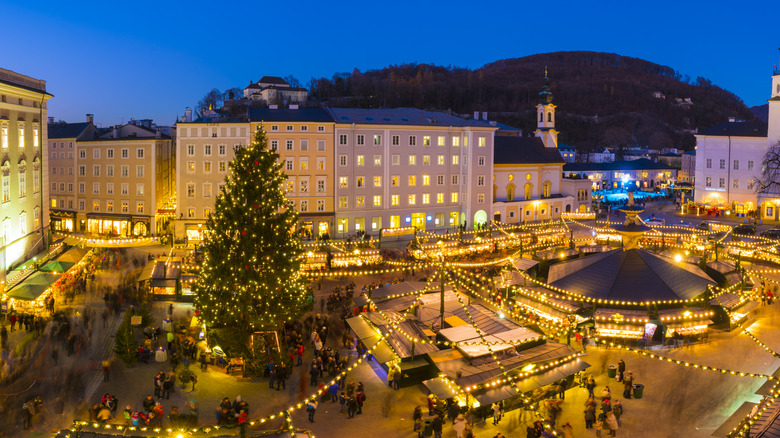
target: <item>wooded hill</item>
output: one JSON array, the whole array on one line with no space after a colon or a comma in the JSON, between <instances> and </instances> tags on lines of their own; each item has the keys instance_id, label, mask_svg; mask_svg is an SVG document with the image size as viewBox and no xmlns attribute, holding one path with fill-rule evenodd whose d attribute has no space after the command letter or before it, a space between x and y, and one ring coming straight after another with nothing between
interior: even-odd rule
<instances>
[{"instance_id":1,"label":"wooded hill","mask_svg":"<svg viewBox=\"0 0 780 438\"><path fill-rule=\"evenodd\" d=\"M471 114L475 111L488 111L490 119L518 127L530 134L535 128L535 108L547 66L557 112L557 129L561 132L559 141L585 151L600 145L645 145L658 148L675 146L691 150L696 142L692 133L724 121L731 116L753 121L754 116L737 96L713 84L704 77L690 78L669 67L638 59L611 53L583 52L557 52L497 61L475 70L426 64L402 64L366 72L338 73L331 78L312 79L309 84L312 97L332 107L411 107Z\"/></svg>"}]
</instances>

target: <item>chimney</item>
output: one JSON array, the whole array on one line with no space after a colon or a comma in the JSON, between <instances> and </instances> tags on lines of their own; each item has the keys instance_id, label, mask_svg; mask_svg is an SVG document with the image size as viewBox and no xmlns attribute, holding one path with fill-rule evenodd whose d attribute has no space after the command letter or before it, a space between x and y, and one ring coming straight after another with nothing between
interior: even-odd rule
<instances>
[{"instance_id":1,"label":"chimney","mask_svg":"<svg viewBox=\"0 0 780 438\"><path fill-rule=\"evenodd\" d=\"M53 125L54 123L54 117L50 117L52 116L48 117L48 123L49 125Z\"/></svg>"},{"instance_id":2,"label":"chimney","mask_svg":"<svg viewBox=\"0 0 780 438\"><path fill-rule=\"evenodd\" d=\"M119 125L115 125L112 134L114 139L115 138L119 138L120 136L120 132L121 126Z\"/></svg>"},{"instance_id":3,"label":"chimney","mask_svg":"<svg viewBox=\"0 0 780 438\"><path fill-rule=\"evenodd\" d=\"M159 127L157 127L155 133L155 138L161 138L161 128Z\"/></svg>"},{"instance_id":4,"label":"chimney","mask_svg":"<svg viewBox=\"0 0 780 438\"><path fill-rule=\"evenodd\" d=\"M86 114L86 122L89 123L93 123L94 115L92 114Z\"/></svg>"},{"instance_id":5,"label":"chimney","mask_svg":"<svg viewBox=\"0 0 780 438\"><path fill-rule=\"evenodd\" d=\"M486 121L488 120L487 112L482 112L482 119Z\"/></svg>"},{"instance_id":6,"label":"chimney","mask_svg":"<svg viewBox=\"0 0 780 438\"><path fill-rule=\"evenodd\" d=\"M192 110L188 107L186 107L185 112L186 122L192 122Z\"/></svg>"},{"instance_id":7,"label":"chimney","mask_svg":"<svg viewBox=\"0 0 780 438\"><path fill-rule=\"evenodd\" d=\"M290 110L297 110L299 108L298 104L290 104L289 107Z\"/></svg>"},{"instance_id":8,"label":"chimney","mask_svg":"<svg viewBox=\"0 0 780 438\"><path fill-rule=\"evenodd\" d=\"M474 120L479 120L479 113L478 111L474 111Z\"/></svg>"},{"instance_id":9,"label":"chimney","mask_svg":"<svg viewBox=\"0 0 780 438\"><path fill-rule=\"evenodd\" d=\"M181 118L181 122L186 122L187 117L186 115L182 115Z\"/></svg>"}]
</instances>

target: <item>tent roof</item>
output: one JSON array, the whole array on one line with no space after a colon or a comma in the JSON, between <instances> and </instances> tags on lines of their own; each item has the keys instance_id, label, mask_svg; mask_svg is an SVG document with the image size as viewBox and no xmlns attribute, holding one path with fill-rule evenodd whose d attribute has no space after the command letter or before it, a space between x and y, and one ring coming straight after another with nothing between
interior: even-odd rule
<instances>
[{"instance_id":1,"label":"tent roof","mask_svg":"<svg viewBox=\"0 0 780 438\"><path fill-rule=\"evenodd\" d=\"M640 249L617 250L557 264L550 267L548 282L553 286L592 298L623 301L650 301L690 299L702 294L708 285L717 284L698 267L656 255L649 251Z\"/></svg>"},{"instance_id":2,"label":"tent roof","mask_svg":"<svg viewBox=\"0 0 780 438\"><path fill-rule=\"evenodd\" d=\"M61 277L61 274L56 274L44 272L36 272L24 281L17 285L7 292L8 297L21 300L32 301L36 299Z\"/></svg>"}]
</instances>

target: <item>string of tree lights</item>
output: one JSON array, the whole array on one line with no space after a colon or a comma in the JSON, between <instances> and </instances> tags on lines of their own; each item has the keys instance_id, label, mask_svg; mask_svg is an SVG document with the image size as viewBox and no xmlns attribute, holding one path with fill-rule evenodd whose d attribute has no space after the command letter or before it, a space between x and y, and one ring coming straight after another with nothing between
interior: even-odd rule
<instances>
[{"instance_id":1,"label":"string of tree lights","mask_svg":"<svg viewBox=\"0 0 780 438\"><path fill-rule=\"evenodd\" d=\"M199 280L195 285L195 307L200 313L202 321L210 326L229 326L240 327L247 333L258 327L274 326L281 321L297 319L305 310L309 293L307 280L301 273L301 230L296 227L298 215L285 197L283 185L287 178L282 171L278 153L268 147L268 141L264 129L258 129L252 142L245 148L237 148L223 189L216 200L214 211L208 219L207 228L212 231L204 239L204 258Z\"/></svg>"}]
</instances>

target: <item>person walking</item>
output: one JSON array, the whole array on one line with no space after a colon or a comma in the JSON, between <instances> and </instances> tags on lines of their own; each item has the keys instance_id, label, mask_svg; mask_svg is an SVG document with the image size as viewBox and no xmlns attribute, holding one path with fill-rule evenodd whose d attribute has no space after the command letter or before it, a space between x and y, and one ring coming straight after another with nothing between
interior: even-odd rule
<instances>
[{"instance_id":1,"label":"person walking","mask_svg":"<svg viewBox=\"0 0 780 438\"><path fill-rule=\"evenodd\" d=\"M309 401L307 406L308 418L309 422L314 423L314 417L316 412L317 404L316 400L313 400Z\"/></svg>"},{"instance_id":2,"label":"person walking","mask_svg":"<svg viewBox=\"0 0 780 438\"><path fill-rule=\"evenodd\" d=\"M591 374L588 379L587 383L586 384L586 389L587 389L589 393L589 397L593 397L595 398L594 392L593 392L596 386L596 383L594 378L592 374Z\"/></svg>"}]
</instances>

